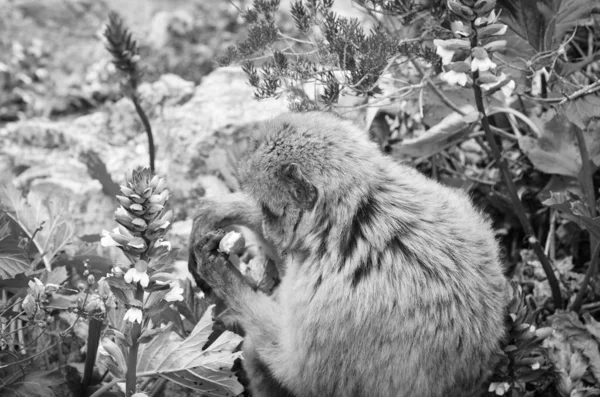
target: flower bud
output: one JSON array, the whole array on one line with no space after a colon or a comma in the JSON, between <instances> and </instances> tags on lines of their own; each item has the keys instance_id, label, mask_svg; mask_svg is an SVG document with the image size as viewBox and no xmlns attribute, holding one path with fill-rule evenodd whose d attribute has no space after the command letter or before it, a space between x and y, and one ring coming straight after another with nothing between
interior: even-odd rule
<instances>
[{"instance_id":1,"label":"flower bud","mask_svg":"<svg viewBox=\"0 0 600 397\"><path fill-rule=\"evenodd\" d=\"M145 208L141 204L135 203L129 207L129 210L135 214L136 215L142 215L146 212Z\"/></svg>"},{"instance_id":2,"label":"flower bud","mask_svg":"<svg viewBox=\"0 0 600 397\"><path fill-rule=\"evenodd\" d=\"M119 202L124 208L129 209L129 208L133 202L128 198L123 196L117 195L116 197Z\"/></svg>"},{"instance_id":3,"label":"flower bud","mask_svg":"<svg viewBox=\"0 0 600 397\"><path fill-rule=\"evenodd\" d=\"M130 195L129 194L129 198L135 203L143 203L147 200L140 195L135 193Z\"/></svg>"},{"instance_id":4,"label":"flower bud","mask_svg":"<svg viewBox=\"0 0 600 397\"><path fill-rule=\"evenodd\" d=\"M93 285L95 283L95 279L94 275L90 274L87 278L87 282L89 285Z\"/></svg>"},{"instance_id":5,"label":"flower bud","mask_svg":"<svg viewBox=\"0 0 600 397\"><path fill-rule=\"evenodd\" d=\"M503 35L506 33L508 26L504 24L498 23L496 24L492 24L487 26L481 27L477 29L478 36L479 40L490 36Z\"/></svg>"},{"instance_id":6,"label":"flower bud","mask_svg":"<svg viewBox=\"0 0 600 397\"><path fill-rule=\"evenodd\" d=\"M127 250L131 252L137 253L141 253L145 251L146 251L147 247L146 243L143 239L139 237L135 237L127 244L126 249Z\"/></svg>"},{"instance_id":7,"label":"flower bud","mask_svg":"<svg viewBox=\"0 0 600 397\"><path fill-rule=\"evenodd\" d=\"M468 21L472 20L475 16L475 15L472 9L459 3L458 1L450 0L447 2L449 11L459 17Z\"/></svg>"},{"instance_id":8,"label":"flower bud","mask_svg":"<svg viewBox=\"0 0 600 397\"><path fill-rule=\"evenodd\" d=\"M51 294L56 292L60 289L59 285L51 283L47 283L45 287L45 294Z\"/></svg>"},{"instance_id":9,"label":"flower bud","mask_svg":"<svg viewBox=\"0 0 600 397\"><path fill-rule=\"evenodd\" d=\"M168 198L169 192L167 188L160 193L158 194L153 194L148 200L149 203L155 204L159 204L164 205L164 204Z\"/></svg>"},{"instance_id":10,"label":"flower bud","mask_svg":"<svg viewBox=\"0 0 600 397\"><path fill-rule=\"evenodd\" d=\"M104 337L101 341L98 351L98 361L105 365L114 377L121 378L125 377L127 366L124 356L119 346L108 338Z\"/></svg>"},{"instance_id":11,"label":"flower bud","mask_svg":"<svg viewBox=\"0 0 600 397\"><path fill-rule=\"evenodd\" d=\"M135 194L135 192L127 186L121 185L120 188L121 192L126 196L130 196L134 194ZM117 196L117 200L119 197L121 196Z\"/></svg>"},{"instance_id":12,"label":"flower bud","mask_svg":"<svg viewBox=\"0 0 600 397\"><path fill-rule=\"evenodd\" d=\"M536 337L540 339L544 339L550 336L554 333L555 330L551 327L544 327L536 330L535 333Z\"/></svg>"},{"instance_id":13,"label":"flower bud","mask_svg":"<svg viewBox=\"0 0 600 397\"><path fill-rule=\"evenodd\" d=\"M122 269L120 267L116 266L114 267L113 267L111 271L113 276L117 278L122 278L124 277L124 273Z\"/></svg>"},{"instance_id":14,"label":"flower bud","mask_svg":"<svg viewBox=\"0 0 600 397\"><path fill-rule=\"evenodd\" d=\"M26 313L28 317L32 318L37 310L37 305L35 299L32 295L28 294L23 301L21 305L23 309Z\"/></svg>"},{"instance_id":15,"label":"flower bud","mask_svg":"<svg viewBox=\"0 0 600 397\"><path fill-rule=\"evenodd\" d=\"M478 0L474 5L474 9L478 16L482 16L487 14L495 8L496 4L496 0Z\"/></svg>"},{"instance_id":16,"label":"flower bud","mask_svg":"<svg viewBox=\"0 0 600 397\"><path fill-rule=\"evenodd\" d=\"M164 206L160 204L150 204L146 212L147 215L155 215L164 209Z\"/></svg>"},{"instance_id":17,"label":"flower bud","mask_svg":"<svg viewBox=\"0 0 600 397\"><path fill-rule=\"evenodd\" d=\"M507 41L505 40L497 40L484 45L483 48L488 51L491 52L501 52L505 50L506 49Z\"/></svg>"},{"instance_id":18,"label":"flower bud","mask_svg":"<svg viewBox=\"0 0 600 397\"><path fill-rule=\"evenodd\" d=\"M102 277L98 282L98 294L99 294L101 298L106 299L112 294L112 292L108 283L105 277ZM121 274L123 273L121 270Z\"/></svg>"}]
</instances>

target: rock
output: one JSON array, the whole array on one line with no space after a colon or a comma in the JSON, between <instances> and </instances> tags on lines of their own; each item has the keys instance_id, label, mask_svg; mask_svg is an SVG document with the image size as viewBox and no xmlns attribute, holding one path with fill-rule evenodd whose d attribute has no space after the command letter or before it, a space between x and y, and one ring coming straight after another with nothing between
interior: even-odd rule
<instances>
[{"instance_id":1,"label":"rock","mask_svg":"<svg viewBox=\"0 0 600 397\"><path fill-rule=\"evenodd\" d=\"M174 75L165 75L155 82L140 86L141 101L151 122L156 148L156 171L166 177L172 196L169 203L175 214L175 219L192 219L195 199L203 195L219 197L237 188L234 169L235 160L244 150L258 123L287 111L286 101L273 99L259 102L253 99L253 90L246 82L246 77L238 66L216 70L197 86ZM148 146L146 133L129 98L124 98L100 111L68 120L55 121L39 118L11 123L0 129L0 140L3 144L0 154L0 180L43 195L68 196L74 208L74 218L79 218L76 235L99 233L102 229L113 230L116 199L103 193L100 181L93 179L81 158L82 153L92 150L96 152L114 182L120 184L127 169L148 165ZM183 249L187 244L189 230L184 228L178 232L172 231L175 240Z\"/></svg>"}]
</instances>

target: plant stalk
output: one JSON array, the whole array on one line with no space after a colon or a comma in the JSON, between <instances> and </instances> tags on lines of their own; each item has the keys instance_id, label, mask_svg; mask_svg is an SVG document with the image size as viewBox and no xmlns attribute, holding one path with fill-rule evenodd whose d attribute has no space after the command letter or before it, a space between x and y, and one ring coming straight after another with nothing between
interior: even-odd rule
<instances>
[{"instance_id":1,"label":"plant stalk","mask_svg":"<svg viewBox=\"0 0 600 397\"><path fill-rule=\"evenodd\" d=\"M515 212L525 232L534 251L540 262L547 277L551 290L554 303L556 309L563 309L563 302L558 282L551 265L540 244L530 223L525 209L518 195L517 190L511 175L506 161L503 157L499 147L491 130L488 118L484 107L482 91L478 81L479 77L479 70L473 71L473 88L477 110L481 113L482 117L481 123L485 133L486 139L490 147L493 156L502 174L508 189L511 200L513 203ZM476 32L471 38L471 48L478 47L478 40ZM477 27L473 26L473 31L477 32Z\"/></svg>"},{"instance_id":2,"label":"plant stalk","mask_svg":"<svg viewBox=\"0 0 600 397\"><path fill-rule=\"evenodd\" d=\"M153 135L150 123L148 118L145 112L139 103L139 99L137 93L131 94L131 99L139 116L141 120L147 135L148 142L149 162L150 170L153 175L155 172L155 149Z\"/></svg>"},{"instance_id":3,"label":"plant stalk","mask_svg":"<svg viewBox=\"0 0 600 397\"><path fill-rule=\"evenodd\" d=\"M141 334L141 323L133 322L130 335L131 337L132 344L129 350L127 361L126 386L126 397L131 397L136 391L136 382L137 376L136 372L138 351L139 347L139 338ZM135 295L135 299L143 303L143 295L144 291L142 287L138 284Z\"/></svg>"},{"instance_id":4,"label":"plant stalk","mask_svg":"<svg viewBox=\"0 0 600 397\"><path fill-rule=\"evenodd\" d=\"M102 321L91 316L89 323L89 328L87 344L87 348L82 385L84 392L90 384L96 359L101 333L102 325Z\"/></svg>"}]
</instances>

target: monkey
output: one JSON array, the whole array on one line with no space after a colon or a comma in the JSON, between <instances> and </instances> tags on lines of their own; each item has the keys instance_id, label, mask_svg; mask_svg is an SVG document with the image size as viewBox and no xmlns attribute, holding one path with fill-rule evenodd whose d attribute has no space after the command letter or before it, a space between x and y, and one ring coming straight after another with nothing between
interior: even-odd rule
<instances>
[{"instance_id":1,"label":"monkey","mask_svg":"<svg viewBox=\"0 0 600 397\"><path fill-rule=\"evenodd\" d=\"M194 223L206 225L202 233L191 234L190 267L227 306L227 316L244 330L243 354L253 396L340 397L405 397L478 396L491 371L505 333L504 322L509 286L504 276L498 246L488 218L472 204L467 193L446 187L381 153L376 144L370 141L367 133L349 121L327 112L288 113L263 123L249 152L240 161L237 178L242 192L225 199L205 202ZM204 230L210 227L219 228L228 223L245 224L266 240L282 263L282 282L271 297L250 286L217 247L225 232Z\"/></svg>"}]
</instances>

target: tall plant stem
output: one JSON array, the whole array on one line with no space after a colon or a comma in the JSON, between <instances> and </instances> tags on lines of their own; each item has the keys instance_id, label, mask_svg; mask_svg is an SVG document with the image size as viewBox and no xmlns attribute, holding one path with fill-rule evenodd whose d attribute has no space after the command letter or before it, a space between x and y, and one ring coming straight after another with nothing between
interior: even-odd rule
<instances>
[{"instance_id":1,"label":"tall plant stem","mask_svg":"<svg viewBox=\"0 0 600 397\"><path fill-rule=\"evenodd\" d=\"M139 345L139 338L141 334L141 323L133 322L130 335L132 343L127 359L126 388L126 397L131 397L136 391L136 377L137 360ZM142 287L138 284L135 295L135 299L143 303L143 295L144 291Z\"/></svg>"},{"instance_id":2,"label":"tall plant stem","mask_svg":"<svg viewBox=\"0 0 600 397\"><path fill-rule=\"evenodd\" d=\"M88 335L87 348L82 385L84 391L90 384L96 359L102 328L102 321L91 316L89 323L89 330Z\"/></svg>"},{"instance_id":3,"label":"tall plant stem","mask_svg":"<svg viewBox=\"0 0 600 397\"><path fill-rule=\"evenodd\" d=\"M551 265L540 243L535 236L535 233L530 223L525 209L518 195L516 187L506 161L503 157L499 147L491 130L488 118L485 109L483 101L482 91L478 81L479 77L479 72L478 70L473 73L473 88L477 110L482 116L482 126L493 156L502 174L508 189L511 201L513 202L515 212L525 232L534 251L540 262L547 277L551 290L555 308L559 309L563 309L563 303L558 282ZM474 48L479 44L476 33L471 39L471 47ZM475 33L476 27L472 26Z\"/></svg>"},{"instance_id":4,"label":"tall plant stem","mask_svg":"<svg viewBox=\"0 0 600 397\"><path fill-rule=\"evenodd\" d=\"M147 135L148 142L149 162L150 170L153 175L155 172L155 149L153 135L150 123L148 118L140 103L138 98L137 93L131 94L131 99L139 116L141 120Z\"/></svg>"}]
</instances>

